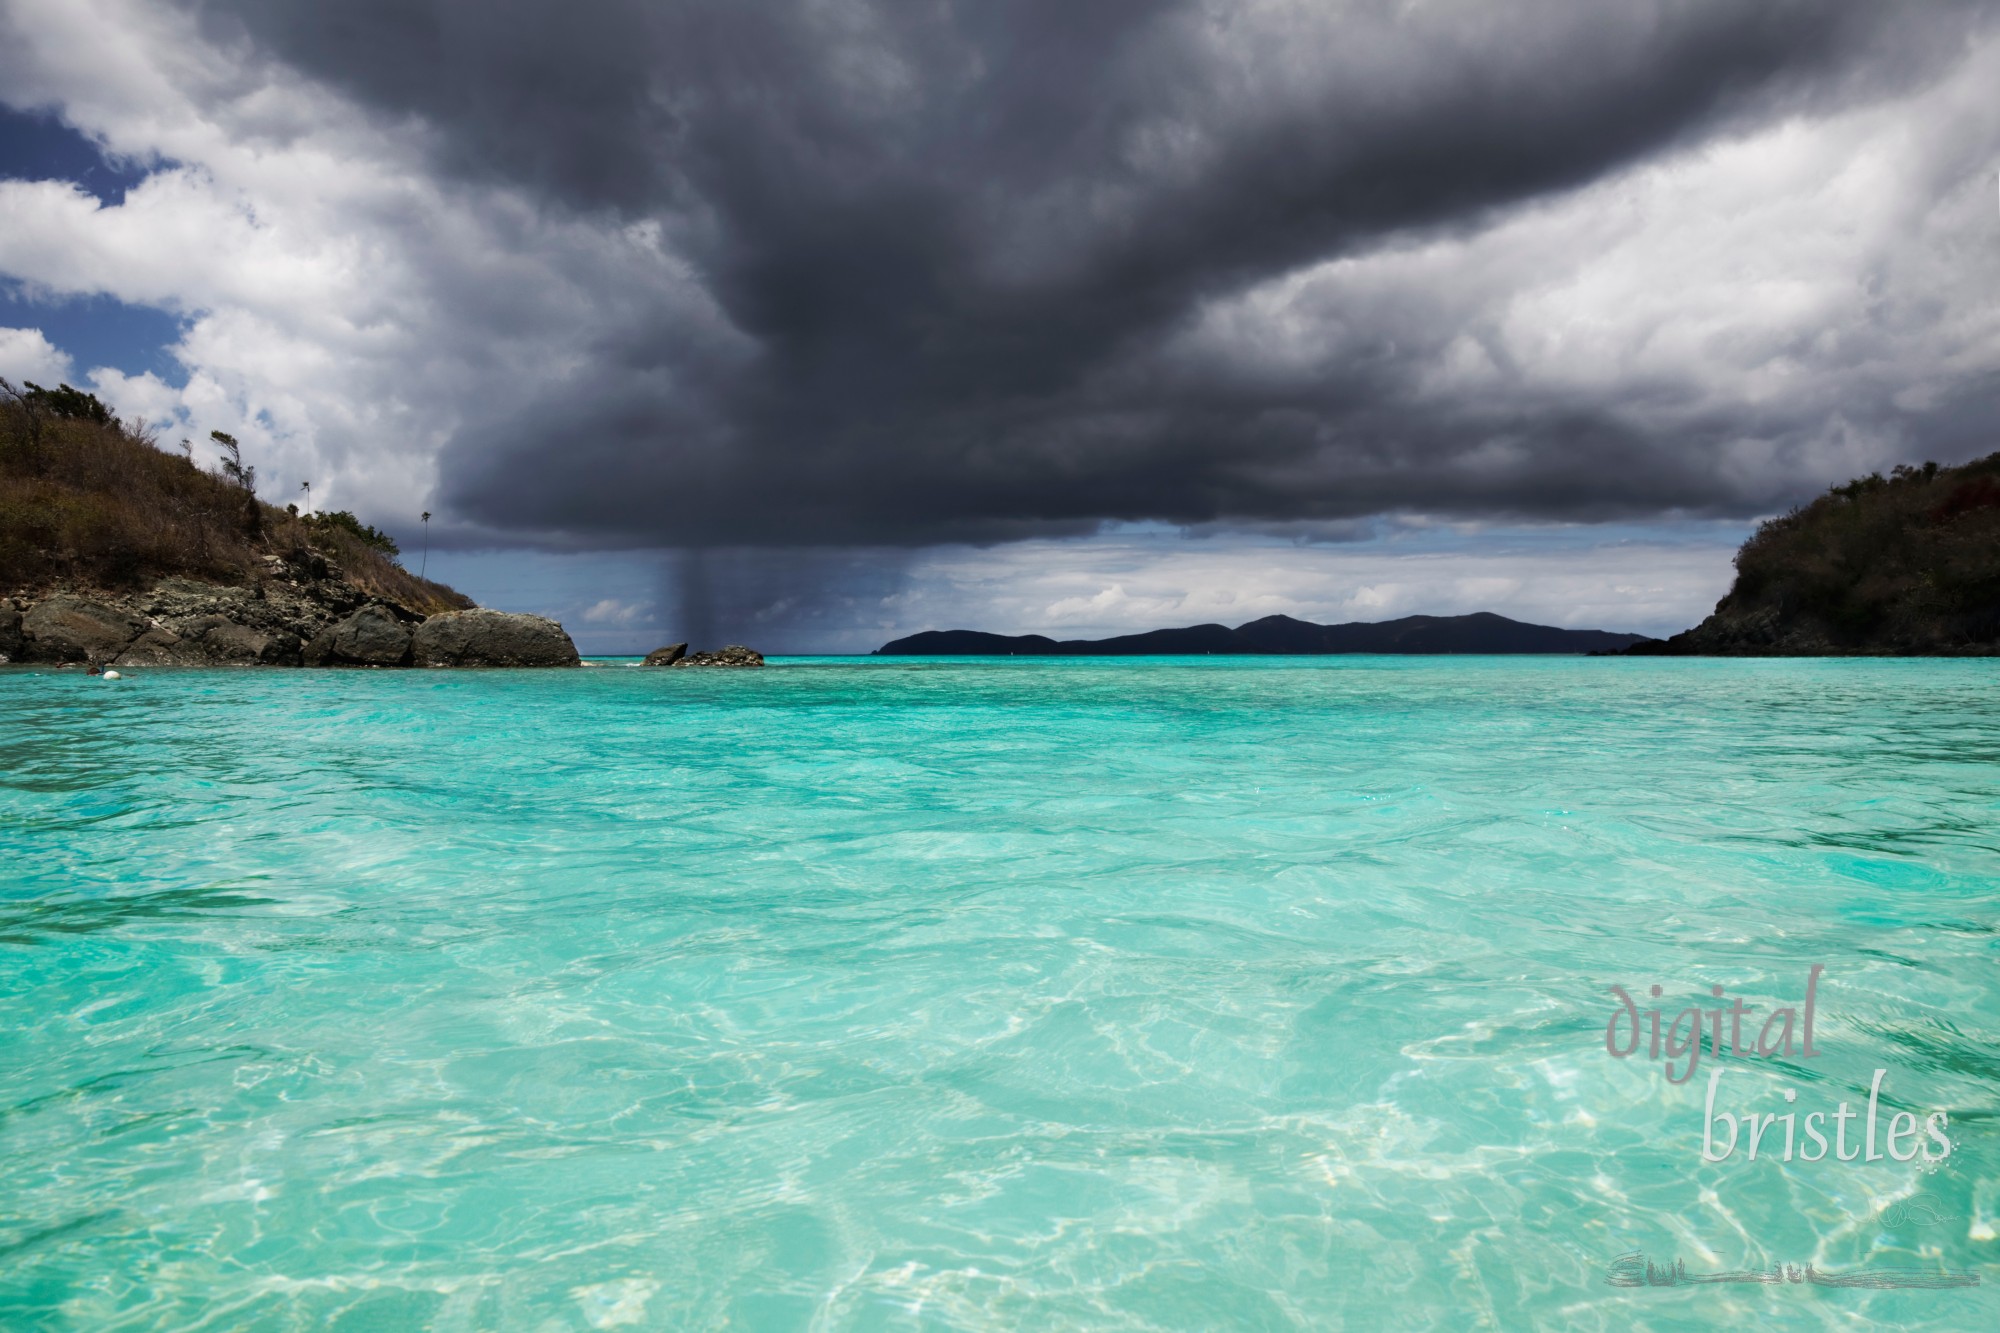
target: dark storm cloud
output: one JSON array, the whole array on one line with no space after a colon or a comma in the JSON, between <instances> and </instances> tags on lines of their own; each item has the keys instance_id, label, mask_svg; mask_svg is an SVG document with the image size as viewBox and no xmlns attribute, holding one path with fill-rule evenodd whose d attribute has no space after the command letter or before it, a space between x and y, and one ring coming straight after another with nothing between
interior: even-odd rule
<instances>
[{"instance_id":1,"label":"dark storm cloud","mask_svg":"<svg viewBox=\"0 0 2000 1333\"><path fill-rule=\"evenodd\" d=\"M1787 498L1782 485L1731 474L1719 461L1733 441L1796 437L1813 423L1769 409L1691 407L1661 427L1589 394L1528 391L1472 399L1427 388L1423 372L1456 333L1448 301L1427 325L1402 311L1311 374L1273 373L1190 335L1208 305L1301 266L1407 237L1472 231L1503 211L1731 128L1833 111L1917 83L1959 49L1984 5L1893 7L1862 0L1674 0L1258 7L1134 0L948 4L529 3L524 0L247 0L201 6L205 21L380 111L427 126L443 173L520 189L553 212L659 226L743 342L726 351L661 317L607 325L584 370L549 380L530 403L469 424L443 458L443 496L470 520L499 528L677 545L914 544L1087 530L1106 518L1181 522L1329 520L1394 509L1593 518L1668 510L1749 513ZM1989 406L1992 385L1936 411L1945 434Z\"/></svg>"}]
</instances>

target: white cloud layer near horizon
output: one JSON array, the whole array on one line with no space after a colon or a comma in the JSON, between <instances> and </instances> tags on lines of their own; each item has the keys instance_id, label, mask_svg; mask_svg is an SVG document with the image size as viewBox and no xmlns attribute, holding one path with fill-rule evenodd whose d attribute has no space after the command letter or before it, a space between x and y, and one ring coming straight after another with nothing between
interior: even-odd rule
<instances>
[{"instance_id":1,"label":"white cloud layer near horizon","mask_svg":"<svg viewBox=\"0 0 2000 1333\"><path fill-rule=\"evenodd\" d=\"M1231 535L1200 539L1157 533L1030 541L987 548L941 546L913 553L876 552L873 577L833 576L804 616L787 584L736 599L697 647L715 648L730 640L775 653L867 653L891 639L924 630L966 628L998 633L1091 638L1209 622L1236 625L1274 613L1325 624L1490 611L1524 622L1665 636L1698 622L1728 588L1745 525L1723 522L1654 529L1636 524L1601 533L1582 526L1432 533L1420 527L1350 543L1298 544ZM701 614L681 603L676 567L665 552L538 554L434 551L431 570L486 603L550 615L568 626L584 652L631 653L701 636Z\"/></svg>"},{"instance_id":2,"label":"white cloud layer near horizon","mask_svg":"<svg viewBox=\"0 0 2000 1333\"><path fill-rule=\"evenodd\" d=\"M1523 621L1566 627L1659 632L1692 624L1727 590L1733 545L1632 542L1549 549L1522 544L1405 553L1397 550L1223 544L1212 550L1191 542L1172 552L1102 540L1090 543L1037 542L989 551L941 551L913 572L911 591L888 601L876 626L886 631L917 619L942 628L956 615L977 614L979 627L1065 638L1092 638L1162 627L1214 622L1232 626L1277 613L1320 623L1387 620L1415 614L1455 615L1488 610Z\"/></svg>"},{"instance_id":3,"label":"white cloud layer near horizon","mask_svg":"<svg viewBox=\"0 0 2000 1333\"><path fill-rule=\"evenodd\" d=\"M731 323L666 227L553 211L508 186L445 179L427 167L423 124L387 122L249 49L212 44L184 13L130 0L7 0L0 12L0 94L14 107L51 107L119 157L161 165L114 207L63 181L0 181L0 271L51 301L99 295L182 314L185 387L101 367L76 367L36 329L0 329L0 374L78 378L124 412L201 441L214 428L238 435L277 503L310 479L316 500L406 532L436 501L439 453L472 424L527 409L537 389L584 372L613 330L658 325L682 375L755 354L754 339ZM1751 479L1787 478L1801 495L1922 450L1894 417L1846 412L1859 394L1926 409L2000 372L2000 222L1994 212L1993 159L2000 142L2000 40L1981 38L1942 79L1831 114L1788 116L1637 163L1578 189L1497 211L1474 226L1406 237L1247 285L1204 304L1166 343L1116 371L1140 380L1180 358L1283 394L1391 342L1419 349L1424 392L1464 403L1553 411L1580 389L1664 430L1695 428L1721 405L1818 421L1807 433L1728 441L1725 464ZM1089 635L1282 611L1321 621L1486 609L1546 623L1673 630L1698 619L1728 582L1724 547L1577 542L1538 552L1473 535L1454 553L1263 544L1249 539L1138 546L1114 537L923 552L895 600L857 598L849 630L800 630L852 642L947 623ZM606 595L572 609L594 625L636 628L655 597ZM533 543L539 534L482 530L440 512L438 545Z\"/></svg>"}]
</instances>

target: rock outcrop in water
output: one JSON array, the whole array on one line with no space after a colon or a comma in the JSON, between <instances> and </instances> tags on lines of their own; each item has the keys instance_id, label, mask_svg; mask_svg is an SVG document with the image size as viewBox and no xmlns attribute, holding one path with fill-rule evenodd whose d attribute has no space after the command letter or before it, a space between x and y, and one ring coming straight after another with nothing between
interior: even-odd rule
<instances>
[{"instance_id":1,"label":"rock outcrop in water","mask_svg":"<svg viewBox=\"0 0 2000 1333\"><path fill-rule=\"evenodd\" d=\"M698 667L747 668L765 666L763 654L741 645L729 645L714 653L698 652L681 657L672 664L677 668Z\"/></svg>"},{"instance_id":2,"label":"rock outcrop in water","mask_svg":"<svg viewBox=\"0 0 2000 1333\"><path fill-rule=\"evenodd\" d=\"M715 653L703 652L688 653L688 643L683 642L661 647L646 655L641 665L647 667L760 667L765 664L762 654L741 645L729 645Z\"/></svg>"},{"instance_id":3,"label":"rock outcrop in water","mask_svg":"<svg viewBox=\"0 0 2000 1333\"><path fill-rule=\"evenodd\" d=\"M371 604L357 610L339 622L321 631L304 650L304 663L313 666L341 665L387 667L409 665L412 632L406 622L387 605Z\"/></svg>"},{"instance_id":4,"label":"rock outcrop in water","mask_svg":"<svg viewBox=\"0 0 2000 1333\"><path fill-rule=\"evenodd\" d=\"M2000 655L2000 453L1957 467L1899 467L1887 478L1876 474L1833 488L1812 503L1762 525L1736 554L1737 575L1731 590L1701 624L1669 639L1636 645L1629 654L1665 656Z\"/></svg>"},{"instance_id":5,"label":"rock outcrop in water","mask_svg":"<svg viewBox=\"0 0 2000 1333\"><path fill-rule=\"evenodd\" d=\"M579 665L579 656L573 642L557 622L540 616L477 609L436 614L421 622L410 639L412 665L423 667L485 666L490 667L558 667Z\"/></svg>"}]
</instances>

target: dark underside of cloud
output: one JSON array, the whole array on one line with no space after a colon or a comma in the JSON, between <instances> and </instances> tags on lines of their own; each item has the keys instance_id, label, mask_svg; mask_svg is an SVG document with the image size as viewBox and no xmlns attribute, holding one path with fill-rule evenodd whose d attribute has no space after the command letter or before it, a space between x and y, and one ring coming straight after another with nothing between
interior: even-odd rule
<instances>
[{"instance_id":1,"label":"dark underside of cloud","mask_svg":"<svg viewBox=\"0 0 2000 1333\"><path fill-rule=\"evenodd\" d=\"M1506 212L1715 135L1866 103L1922 82L1952 57L1987 7L1803 0L1237 7L1147 0L846 6L601 0L590 4L495 4L490 0L247 0L202 5L203 22L391 117L426 126L441 175L519 190L550 214L655 226L719 317L703 324L672 310L611 316L582 363L465 426L443 460L444 500L487 528L670 545L916 544L1085 531L1106 520L1321 522L1399 509L1591 519L1665 512L1746 514L1798 498L1783 480L1722 465L1732 444L1805 440L1824 424L1810 410L1711 399L1635 414L1620 397L1533 387L1471 395L1440 388L1422 371L1458 332L1448 294L1386 318L1307 374L1260 367L1254 346L1219 355L1191 332L1215 303L1314 263L1476 230ZM1995 392L1991 383L1932 405L1920 443L1969 453Z\"/></svg>"}]
</instances>

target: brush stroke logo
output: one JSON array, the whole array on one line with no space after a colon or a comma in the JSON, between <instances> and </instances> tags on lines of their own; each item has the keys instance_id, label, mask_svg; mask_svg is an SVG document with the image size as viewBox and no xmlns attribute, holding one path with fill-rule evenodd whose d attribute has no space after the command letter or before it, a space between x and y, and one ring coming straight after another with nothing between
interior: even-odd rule
<instances>
[{"instance_id":1,"label":"brush stroke logo","mask_svg":"<svg viewBox=\"0 0 2000 1333\"><path fill-rule=\"evenodd\" d=\"M1835 1272L1821 1270L1812 1265L1775 1265L1768 1269L1689 1273L1681 1260L1655 1266L1642 1251L1632 1251L1616 1257L1607 1268L1606 1285L1624 1288L1665 1288L1702 1285L1806 1285L1824 1287L1881 1289L1941 1289L1979 1286L1982 1280L1971 1271L1932 1271L1905 1267L1875 1266Z\"/></svg>"}]
</instances>

